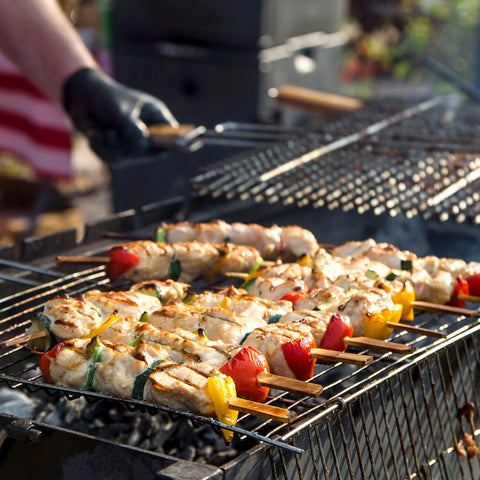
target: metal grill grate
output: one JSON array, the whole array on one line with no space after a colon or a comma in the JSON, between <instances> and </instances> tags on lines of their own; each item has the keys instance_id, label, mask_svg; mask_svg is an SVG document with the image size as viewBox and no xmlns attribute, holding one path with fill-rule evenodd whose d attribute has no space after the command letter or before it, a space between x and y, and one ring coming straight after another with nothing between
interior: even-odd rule
<instances>
[{"instance_id":1,"label":"metal grill grate","mask_svg":"<svg viewBox=\"0 0 480 480\"><path fill-rule=\"evenodd\" d=\"M480 223L479 191L480 187L480 171L479 112L456 105L450 97L441 97L411 105L397 101L372 102L362 111L327 125L318 132L308 134L299 140L291 140L268 148L234 156L224 161L203 167L201 172L192 179L193 187L200 197L239 199L244 202L319 207L364 213L370 211L377 215L387 213L392 216L403 214L410 218L417 215L442 221L453 219L458 222Z\"/></svg>"}]
</instances>

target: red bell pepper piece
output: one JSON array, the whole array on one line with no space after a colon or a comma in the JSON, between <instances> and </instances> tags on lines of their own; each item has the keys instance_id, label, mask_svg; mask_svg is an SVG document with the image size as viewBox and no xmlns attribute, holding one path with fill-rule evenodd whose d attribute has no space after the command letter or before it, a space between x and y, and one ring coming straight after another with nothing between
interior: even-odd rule
<instances>
[{"instance_id":1,"label":"red bell pepper piece","mask_svg":"<svg viewBox=\"0 0 480 480\"><path fill-rule=\"evenodd\" d=\"M465 305L466 301L458 298L459 295L469 295L469 284L466 280L461 278L457 278L451 297L447 305L457 307L461 307Z\"/></svg>"},{"instance_id":2,"label":"red bell pepper piece","mask_svg":"<svg viewBox=\"0 0 480 480\"><path fill-rule=\"evenodd\" d=\"M39 366L43 376L48 383L53 383L50 375L50 365L52 360L56 358L60 351L66 346L71 344L72 342L71 340L67 340L57 344L53 348L48 351L44 353L40 359Z\"/></svg>"},{"instance_id":3,"label":"red bell pepper piece","mask_svg":"<svg viewBox=\"0 0 480 480\"><path fill-rule=\"evenodd\" d=\"M140 261L140 257L135 254L130 252L127 248L120 246L114 247L108 251L107 251L105 255L110 258L110 262L106 267L107 274L111 280L115 280L121 276L124 273L130 269Z\"/></svg>"},{"instance_id":4,"label":"red bell pepper piece","mask_svg":"<svg viewBox=\"0 0 480 480\"><path fill-rule=\"evenodd\" d=\"M469 288L469 294L476 296L480 296L480 274L474 274L465 278L468 284Z\"/></svg>"},{"instance_id":5,"label":"red bell pepper piece","mask_svg":"<svg viewBox=\"0 0 480 480\"><path fill-rule=\"evenodd\" d=\"M269 373L269 367L264 356L258 350L251 346L245 346L233 357L219 369L224 374L231 377L234 381L237 394L246 397L251 400L261 402L265 401L270 388L259 385L257 377L262 373Z\"/></svg>"},{"instance_id":6,"label":"red bell pepper piece","mask_svg":"<svg viewBox=\"0 0 480 480\"><path fill-rule=\"evenodd\" d=\"M290 301L294 306L297 301L304 299L304 295L302 292L296 291L291 291L284 295L281 299L282 300Z\"/></svg>"},{"instance_id":7,"label":"red bell pepper piece","mask_svg":"<svg viewBox=\"0 0 480 480\"><path fill-rule=\"evenodd\" d=\"M348 319L344 318L337 314L334 314L330 319L327 328L319 346L321 348L337 351L346 351L347 346L344 342L344 337L351 337L353 334L353 327Z\"/></svg>"},{"instance_id":8,"label":"red bell pepper piece","mask_svg":"<svg viewBox=\"0 0 480 480\"><path fill-rule=\"evenodd\" d=\"M316 359L311 357L311 349L316 347L315 342L307 337L300 337L299 339L282 344L282 349L286 362L297 378L301 380L306 380L312 377Z\"/></svg>"}]
</instances>

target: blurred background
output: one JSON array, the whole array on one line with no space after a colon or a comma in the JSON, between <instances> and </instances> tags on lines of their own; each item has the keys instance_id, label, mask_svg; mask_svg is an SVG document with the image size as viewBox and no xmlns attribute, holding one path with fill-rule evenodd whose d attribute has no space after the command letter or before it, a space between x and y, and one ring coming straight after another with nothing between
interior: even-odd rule
<instances>
[{"instance_id":1,"label":"blurred background","mask_svg":"<svg viewBox=\"0 0 480 480\"><path fill-rule=\"evenodd\" d=\"M427 96L454 90L462 92L475 101L476 89L480 87L480 0L266 0L245 0L241 2L164 0L63 0L62 7L104 70L126 85L152 93L165 101L180 122L211 127L224 122L243 122L313 129L332 118L330 114L315 114L280 105L274 98L275 90L284 85L293 85L318 91L365 99L387 96ZM73 226L81 230L84 222L183 193L188 189L188 179L199 165L226 157L235 151L228 148L203 148L193 153L174 151L155 159L134 159L110 168L92 153L84 139L73 132L71 136L71 174L63 178L46 177L33 168L28 160L5 149L0 153L0 243L12 243L28 235L45 233ZM133 178L139 186L136 191L128 190Z\"/></svg>"}]
</instances>

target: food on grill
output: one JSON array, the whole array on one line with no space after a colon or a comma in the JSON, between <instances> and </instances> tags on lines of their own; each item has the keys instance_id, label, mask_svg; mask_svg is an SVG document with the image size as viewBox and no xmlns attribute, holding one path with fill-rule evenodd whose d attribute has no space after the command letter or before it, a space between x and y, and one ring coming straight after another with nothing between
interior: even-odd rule
<instances>
[{"instance_id":1,"label":"food on grill","mask_svg":"<svg viewBox=\"0 0 480 480\"><path fill-rule=\"evenodd\" d=\"M169 348L170 359L180 363L188 361L198 361L207 363L223 372L227 370L237 385L237 393L252 400L261 402L265 400L269 389L260 385L257 378L260 373L270 373L266 359L255 349L207 339L203 333L192 333L176 327L169 332L161 330L146 322L120 316L114 312L98 326L85 334L83 338L92 338L97 335L102 341L108 341L115 344L135 345L142 341L150 345L157 346L161 345ZM78 325L80 330L88 321L80 311L76 318L72 315L69 322ZM69 339L65 336L62 340Z\"/></svg>"},{"instance_id":2,"label":"food on grill","mask_svg":"<svg viewBox=\"0 0 480 480\"><path fill-rule=\"evenodd\" d=\"M135 282L156 279L161 280L170 279L190 282L200 277L204 277L209 281L230 271L249 272L263 260L257 250L251 247L228 244L215 244L196 242L185 242L173 244L159 243L147 240L120 244L107 251L106 255L110 260L107 266L107 273L112 280L122 277Z\"/></svg>"},{"instance_id":3,"label":"food on grill","mask_svg":"<svg viewBox=\"0 0 480 480\"><path fill-rule=\"evenodd\" d=\"M144 294L139 291L111 291L103 292L99 290L91 290L79 297L71 297L67 295L59 295L50 300L45 304L44 311L31 319L32 325L25 334L29 335L41 330L49 335L39 341L34 341L30 346L47 349L58 341L62 341L67 339L84 337L102 326L106 319L115 312L120 312L124 318L131 320L138 320L145 312L150 313L160 308L162 304L158 298ZM165 291L175 292L183 289L182 285L172 286L167 283L158 282L157 289L165 287Z\"/></svg>"},{"instance_id":4,"label":"food on grill","mask_svg":"<svg viewBox=\"0 0 480 480\"><path fill-rule=\"evenodd\" d=\"M455 306L461 306L465 304L464 300L458 298L459 295L480 295L480 262L466 262L460 259L448 258L443 258L432 256L418 257L409 251L403 251L392 245L385 243L378 243L371 239L366 240L348 242L332 250L332 255L339 257L356 257L361 256L382 263L391 269L391 274L396 276L400 280L409 279L413 284L417 299L429 301L434 303L447 304Z\"/></svg>"},{"instance_id":5,"label":"food on grill","mask_svg":"<svg viewBox=\"0 0 480 480\"><path fill-rule=\"evenodd\" d=\"M258 224L247 224L236 222L230 224L222 220L214 220L207 223L197 223L183 222L171 224L163 223L158 227L156 234L156 241L172 243L191 241L210 242L218 245L225 242L253 247L259 251L261 256L266 259L282 258L284 260L294 260L304 255L313 256L319 247L312 232L298 226L285 226L281 227L276 225L265 227Z\"/></svg>"},{"instance_id":6,"label":"food on grill","mask_svg":"<svg viewBox=\"0 0 480 480\"><path fill-rule=\"evenodd\" d=\"M229 408L229 401L236 397L235 386L232 379L206 363L198 362L178 363L170 359L170 348L140 342L136 347L102 341L97 336L92 339L71 339L58 344L42 356L40 362L40 369L47 382L63 387L103 393L109 395L136 399L205 416L216 416L222 422L228 425L235 425L239 413ZM232 432L224 433L227 439L231 438Z\"/></svg>"},{"instance_id":7,"label":"food on grill","mask_svg":"<svg viewBox=\"0 0 480 480\"><path fill-rule=\"evenodd\" d=\"M233 311L217 307L201 309L181 304L176 304L163 307L149 316L149 322L161 329L169 331L179 327L188 331L197 331L201 329L210 340L218 340L228 343L234 343L253 346L264 354L270 367L272 373L302 380L306 380L311 377L315 363L310 352L316 345L312 331L316 329L326 331L326 323L318 321L316 326L302 324L297 322L269 324L262 318L236 316ZM290 350L301 351L302 355L289 355Z\"/></svg>"},{"instance_id":8,"label":"food on grill","mask_svg":"<svg viewBox=\"0 0 480 480\"><path fill-rule=\"evenodd\" d=\"M267 295L271 297L274 292L282 295L281 299L291 301L295 312L318 310L330 313L338 313L350 319L354 336L364 336L383 340L389 336L393 330L387 326L387 322L398 323L401 319L403 307L400 303L395 303L391 295L379 288L371 288L347 293L337 287L332 287L322 290L312 290L296 288L292 285L292 281L288 280L282 283L282 279L264 279L258 278L251 292L260 296ZM286 288L288 292L284 294ZM282 287L279 291L278 286Z\"/></svg>"},{"instance_id":9,"label":"food on grill","mask_svg":"<svg viewBox=\"0 0 480 480\"><path fill-rule=\"evenodd\" d=\"M347 346L341 341L353 332L348 318L320 312L297 312L293 317L285 317L291 309L291 302L269 302L230 287L218 293L216 307L201 306L203 302L212 303L215 294L207 293L189 299L193 304L176 303L144 311L140 309L132 316L132 305L127 305L125 321L131 322L127 329L142 332L150 328L138 321L147 321L157 328L178 334L178 328L184 329L184 340L172 338L163 332L156 333L157 343L179 343L194 339L187 332L201 332L210 340L199 339L205 349L209 346L220 347L207 342L220 341L230 345L221 348L228 349L239 344L254 346L265 355L273 373L303 380L311 377L312 366L315 362L309 351L317 345L326 349L334 348L343 351ZM44 309L27 333L31 334L39 330L38 324L49 333L49 345L78 335L87 336L97 335L115 342L125 341L125 338L103 336L112 335L124 324L116 321L109 304L98 300L100 294L95 290L92 295L86 294L79 298L59 296L47 302ZM343 329L335 328L329 324L332 320L343 325ZM118 313L123 316L122 305L116 304ZM199 352L190 347L190 354L200 356ZM95 298L96 305L90 304L89 298ZM113 297L112 292L107 292L107 299ZM135 338L129 338L127 343L135 342ZM259 347L259 337L265 343ZM305 353L302 357L297 354L299 350ZM157 298L145 296L157 302ZM276 350L271 349L276 344ZM123 292L141 294L137 292Z\"/></svg>"},{"instance_id":10,"label":"food on grill","mask_svg":"<svg viewBox=\"0 0 480 480\"><path fill-rule=\"evenodd\" d=\"M413 312L412 303L415 299L415 293L412 284L407 280L401 282L387 275L392 271L383 265L363 257L353 259L347 258L333 257L323 250L319 250L318 254L312 259L308 257L301 259L299 263L286 263L261 266L246 277L244 287L255 295L274 300L291 300L295 309L319 309L340 301L347 296L360 290L381 290L389 295L394 303L402 305L401 320L413 320Z\"/></svg>"},{"instance_id":11,"label":"food on grill","mask_svg":"<svg viewBox=\"0 0 480 480\"><path fill-rule=\"evenodd\" d=\"M189 284L167 279L162 281L158 280L138 282L130 287L130 291L136 291L148 295L156 297L163 304L167 304L177 300L183 299L186 293L191 288L190 284Z\"/></svg>"}]
</instances>

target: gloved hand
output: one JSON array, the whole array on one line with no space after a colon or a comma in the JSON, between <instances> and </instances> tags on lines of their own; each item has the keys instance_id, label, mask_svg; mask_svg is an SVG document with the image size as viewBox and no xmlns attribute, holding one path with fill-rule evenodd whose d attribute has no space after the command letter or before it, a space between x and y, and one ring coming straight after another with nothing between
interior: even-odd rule
<instances>
[{"instance_id":1,"label":"gloved hand","mask_svg":"<svg viewBox=\"0 0 480 480\"><path fill-rule=\"evenodd\" d=\"M148 133L147 124L167 123L178 127L178 123L164 103L160 100L146 93L129 88L115 81L99 70L84 68L72 74L66 81L63 87L63 106L77 129L88 137L92 148L103 160L109 161L134 155L140 155L146 153L149 149Z\"/></svg>"}]
</instances>

